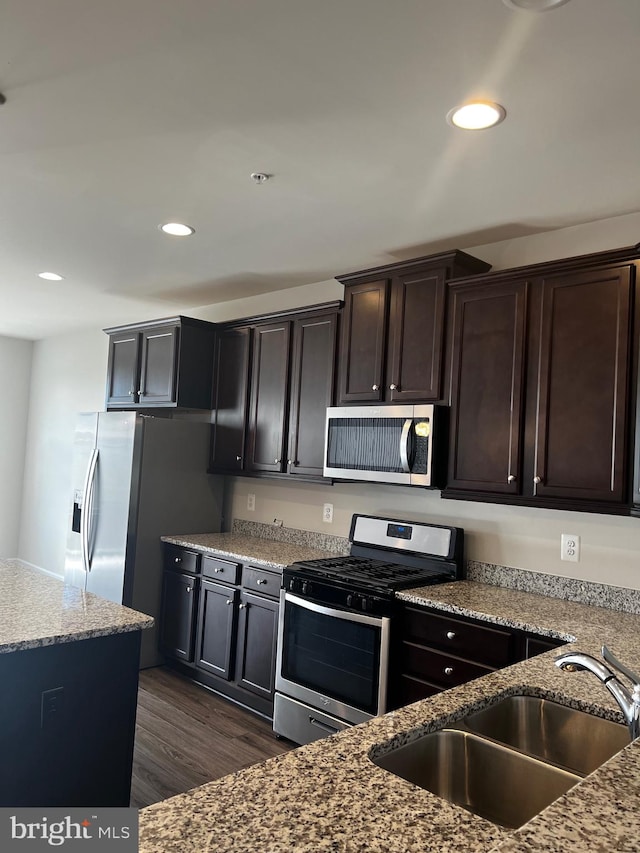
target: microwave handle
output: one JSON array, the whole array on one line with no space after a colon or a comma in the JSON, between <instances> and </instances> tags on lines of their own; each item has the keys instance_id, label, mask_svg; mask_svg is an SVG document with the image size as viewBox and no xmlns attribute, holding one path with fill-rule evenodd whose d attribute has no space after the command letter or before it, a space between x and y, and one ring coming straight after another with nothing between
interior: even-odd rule
<instances>
[{"instance_id":1,"label":"microwave handle","mask_svg":"<svg viewBox=\"0 0 640 853\"><path fill-rule=\"evenodd\" d=\"M409 474L411 471L408 456L408 444L410 431L413 423L413 419L409 418L405 420L400 437L400 455L402 467L404 472Z\"/></svg>"}]
</instances>

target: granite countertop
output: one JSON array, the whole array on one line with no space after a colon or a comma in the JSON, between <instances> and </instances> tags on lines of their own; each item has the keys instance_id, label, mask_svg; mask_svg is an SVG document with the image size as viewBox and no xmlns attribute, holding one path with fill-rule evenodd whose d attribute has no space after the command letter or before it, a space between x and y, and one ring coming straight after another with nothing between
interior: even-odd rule
<instances>
[{"instance_id":1,"label":"granite countertop","mask_svg":"<svg viewBox=\"0 0 640 853\"><path fill-rule=\"evenodd\" d=\"M504 695L523 692L546 696L621 722L621 713L604 687L590 673L563 673L552 664L558 651L551 651L452 689L147 808L140 812L140 853L189 853L263 850L270 853L319 853L338 850L347 853L460 853L470 851L498 851L502 853L640 851L640 740L630 745L516 832L500 828L375 766L369 757L454 721ZM633 666L640 658L640 616L467 581L403 592L401 598L461 615L479 616L499 624L575 641L569 648L596 653L603 641L624 661Z\"/></svg>"},{"instance_id":2,"label":"granite countertop","mask_svg":"<svg viewBox=\"0 0 640 853\"><path fill-rule=\"evenodd\" d=\"M12 560L0 560L0 654L147 628L154 624L151 617L67 585L62 581L31 568L22 566Z\"/></svg>"},{"instance_id":3,"label":"granite countertop","mask_svg":"<svg viewBox=\"0 0 640 853\"><path fill-rule=\"evenodd\" d=\"M173 535L161 537L162 541L183 547L195 549L204 553L218 554L233 559L250 562L268 568L281 571L285 567L297 561L334 557L336 553L292 542L264 538L233 532L231 533L214 533Z\"/></svg>"}]
</instances>

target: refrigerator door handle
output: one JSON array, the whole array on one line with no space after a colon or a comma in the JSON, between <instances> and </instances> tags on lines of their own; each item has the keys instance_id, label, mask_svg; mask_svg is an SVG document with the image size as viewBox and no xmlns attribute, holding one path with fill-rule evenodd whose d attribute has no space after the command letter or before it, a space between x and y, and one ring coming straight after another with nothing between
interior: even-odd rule
<instances>
[{"instance_id":1,"label":"refrigerator door handle","mask_svg":"<svg viewBox=\"0 0 640 853\"><path fill-rule=\"evenodd\" d=\"M86 573L91 571L90 545L91 529L91 518L93 505L95 478L99 452L97 448L94 448L91 455L87 471L84 487L84 499L81 520L81 545L83 566Z\"/></svg>"}]
</instances>

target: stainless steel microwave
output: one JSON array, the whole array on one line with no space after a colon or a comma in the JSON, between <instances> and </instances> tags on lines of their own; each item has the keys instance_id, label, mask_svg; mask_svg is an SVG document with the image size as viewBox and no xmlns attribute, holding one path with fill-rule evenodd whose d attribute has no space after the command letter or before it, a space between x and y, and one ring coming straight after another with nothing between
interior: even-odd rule
<instances>
[{"instance_id":1,"label":"stainless steel microwave","mask_svg":"<svg viewBox=\"0 0 640 853\"><path fill-rule=\"evenodd\" d=\"M328 478L378 482L427 487L438 487L436 471L439 432L442 427L441 407L430 405L400 405L394 406L331 407L326 410L326 421L323 475Z\"/></svg>"}]
</instances>

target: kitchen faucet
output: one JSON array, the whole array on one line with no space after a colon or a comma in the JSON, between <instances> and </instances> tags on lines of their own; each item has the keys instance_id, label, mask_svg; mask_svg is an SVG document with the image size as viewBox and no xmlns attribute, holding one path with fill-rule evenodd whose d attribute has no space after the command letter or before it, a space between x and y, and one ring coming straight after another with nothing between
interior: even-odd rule
<instances>
[{"instance_id":1,"label":"kitchen faucet","mask_svg":"<svg viewBox=\"0 0 640 853\"><path fill-rule=\"evenodd\" d=\"M596 676L613 696L621 709L628 726L631 740L634 740L640 736L640 677L618 660L604 644L602 650L602 655L605 661L616 670L627 677L632 682L632 692L627 688L610 668L591 655L578 652L567 652L556 658L555 665L565 671L571 672L588 670Z\"/></svg>"}]
</instances>

